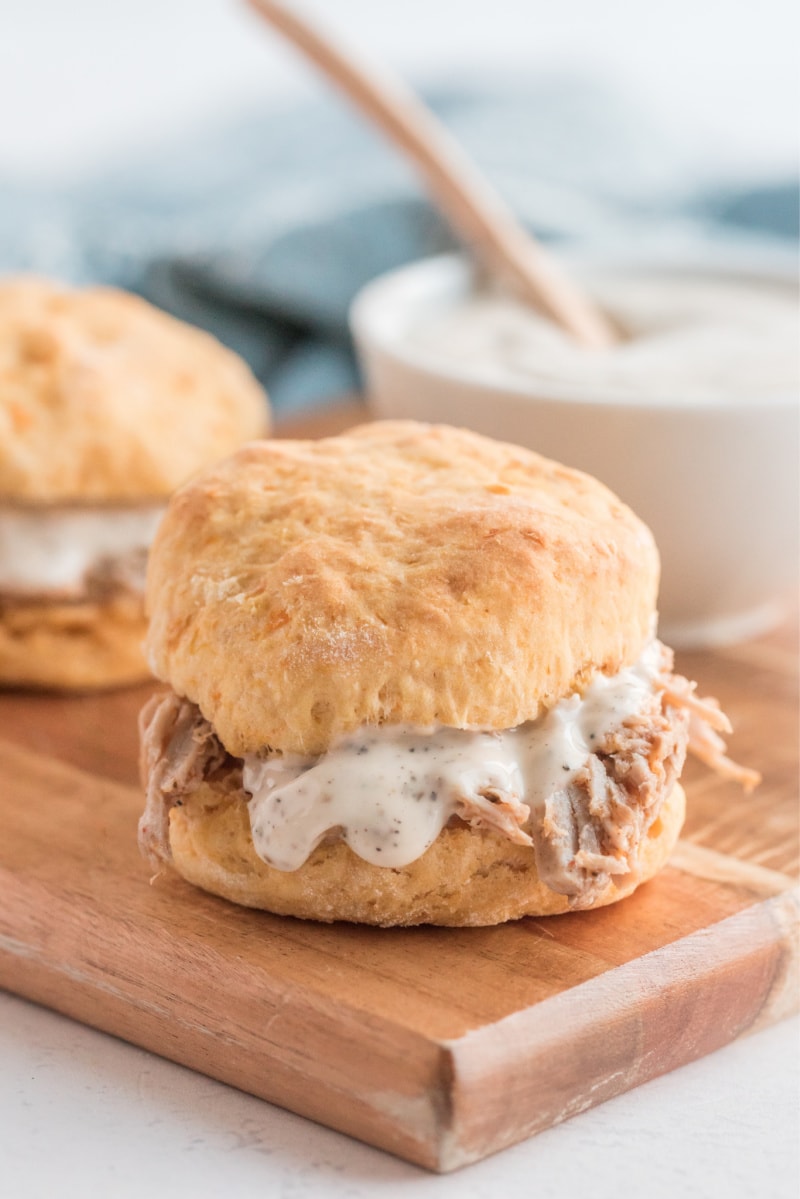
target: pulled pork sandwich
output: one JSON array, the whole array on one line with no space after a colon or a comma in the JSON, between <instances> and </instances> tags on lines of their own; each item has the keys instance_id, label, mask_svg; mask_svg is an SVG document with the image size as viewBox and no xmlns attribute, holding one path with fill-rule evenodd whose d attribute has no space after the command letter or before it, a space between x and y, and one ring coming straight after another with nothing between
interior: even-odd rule
<instances>
[{"instance_id":1,"label":"pulled pork sandwich","mask_svg":"<svg viewBox=\"0 0 800 1199\"><path fill-rule=\"evenodd\" d=\"M148 702L141 716L142 772L148 800L140 824L141 850L157 871L169 865L190 882L243 905L322 921L345 920L382 925L479 925L609 904L629 894L663 866L684 821L684 794L678 782L688 742L694 739L711 763L750 784L757 780L725 759L719 733L729 727L715 702L696 699L693 684L672 673L672 653L653 638L659 559L649 530L599 482L533 453L453 428L387 421L319 442L254 442L177 492L156 536L148 573L149 653L154 672L172 688Z\"/></svg>"},{"instance_id":2,"label":"pulled pork sandwich","mask_svg":"<svg viewBox=\"0 0 800 1199\"><path fill-rule=\"evenodd\" d=\"M145 631L143 595L147 551L170 493L195 471L266 431L268 412L265 396L245 364L211 337L164 314L137 297L109 289L73 290L38 278L0 280L0 685L83 689L124 683L148 677L142 647Z\"/></svg>"}]
</instances>

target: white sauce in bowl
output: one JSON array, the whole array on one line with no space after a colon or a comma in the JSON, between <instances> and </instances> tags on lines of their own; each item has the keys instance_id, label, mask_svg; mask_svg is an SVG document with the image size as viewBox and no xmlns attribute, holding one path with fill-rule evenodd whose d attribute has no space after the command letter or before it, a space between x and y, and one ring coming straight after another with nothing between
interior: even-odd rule
<instances>
[{"instance_id":1,"label":"white sauce in bowl","mask_svg":"<svg viewBox=\"0 0 800 1199\"><path fill-rule=\"evenodd\" d=\"M624 334L624 339L610 350L591 350L578 346L569 335L525 305L500 293L477 291L413 324L407 334L409 346L431 363L455 369L459 376L522 386L540 396L579 395L581 399L613 400L724 401L740 396L794 394L798 387L798 296L788 284L650 273L611 277L587 276L587 287Z\"/></svg>"}]
</instances>

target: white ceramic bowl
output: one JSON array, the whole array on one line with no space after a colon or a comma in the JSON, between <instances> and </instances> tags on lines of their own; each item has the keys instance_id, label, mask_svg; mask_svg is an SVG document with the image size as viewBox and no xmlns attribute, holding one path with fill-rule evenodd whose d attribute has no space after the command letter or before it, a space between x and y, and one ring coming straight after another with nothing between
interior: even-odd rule
<instances>
[{"instance_id":1,"label":"white ceramic bowl","mask_svg":"<svg viewBox=\"0 0 800 1199\"><path fill-rule=\"evenodd\" d=\"M662 556L661 635L682 647L730 643L763 631L782 618L789 589L796 582L798 555L798 447L800 436L797 395L736 397L729 402L670 402L669 396L638 402L591 398L562 389L557 398L536 393L525 383L483 380L416 347L407 333L427 316L443 311L472 288L472 273L462 258L448 256L422 261L375 280L358 295L351 311L351 324L365 376L368 399L374 416L450 423L523 445L594 475L607 484L652 527Z\"/></svg>"}]
</instances>

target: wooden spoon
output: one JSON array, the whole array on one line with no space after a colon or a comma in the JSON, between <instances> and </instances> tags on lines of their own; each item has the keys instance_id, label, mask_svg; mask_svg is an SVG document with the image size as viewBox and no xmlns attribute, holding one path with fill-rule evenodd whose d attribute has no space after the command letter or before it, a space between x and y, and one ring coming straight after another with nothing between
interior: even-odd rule
<instances>
[{"instance_id":1,"label":"wooden spoon","mask_svg":"<svg viewBox=\"0 0 800 1199\"><path fill-rule=\"evenodd\" d=\"M312 60L415 163L440 209L454 229L492 273L510 282L519 296L547 314L587 348L603 349L614 345L620 338L606 316L572 280L517 220L506 204L445 128L408 87L382 70L379 74L334 43L288 5L270 0L247 0L254 10Z\"/></svg>"}]
</instances>

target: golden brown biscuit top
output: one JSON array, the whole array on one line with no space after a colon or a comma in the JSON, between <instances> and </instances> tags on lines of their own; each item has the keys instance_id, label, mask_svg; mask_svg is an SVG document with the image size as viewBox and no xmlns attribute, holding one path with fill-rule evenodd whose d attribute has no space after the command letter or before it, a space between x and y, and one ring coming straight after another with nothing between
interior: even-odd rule
<instances>
[{"instance_id":1,"label":"golden brown biscuit top","mask_svg":"<svg viewBox=\"0 0 800 1199\"><path fill-rule=\"evenodd\" d=\"M30 501L138 499L168 494L200 468L235 449L242 442L265 433L269 411L264 393L244 363L209 335L171 317L135 296L108 288L71 289L35 277L0 281L0 497Z\"/></svg>"},{"instance_id":2,"label":"golden brown biscuit top","mask_svg":"<svg viewBox=\"0 0 800 1199\"><path fill-rule=\"evenodd\" d=\"M600 482L530 452L459 429L383 421L319 442L258 442L245 447L183 488L172 500L153 547L148 579L149 653L154 672L199 706L230 752L240 755L264 747L319 754L338 735L365 724L394 723L492 729L515 727L582 686L596 670L611 673L636 660L650 636L658 582L658 557L650 531Z\"/></svg>"}]
</instances>

